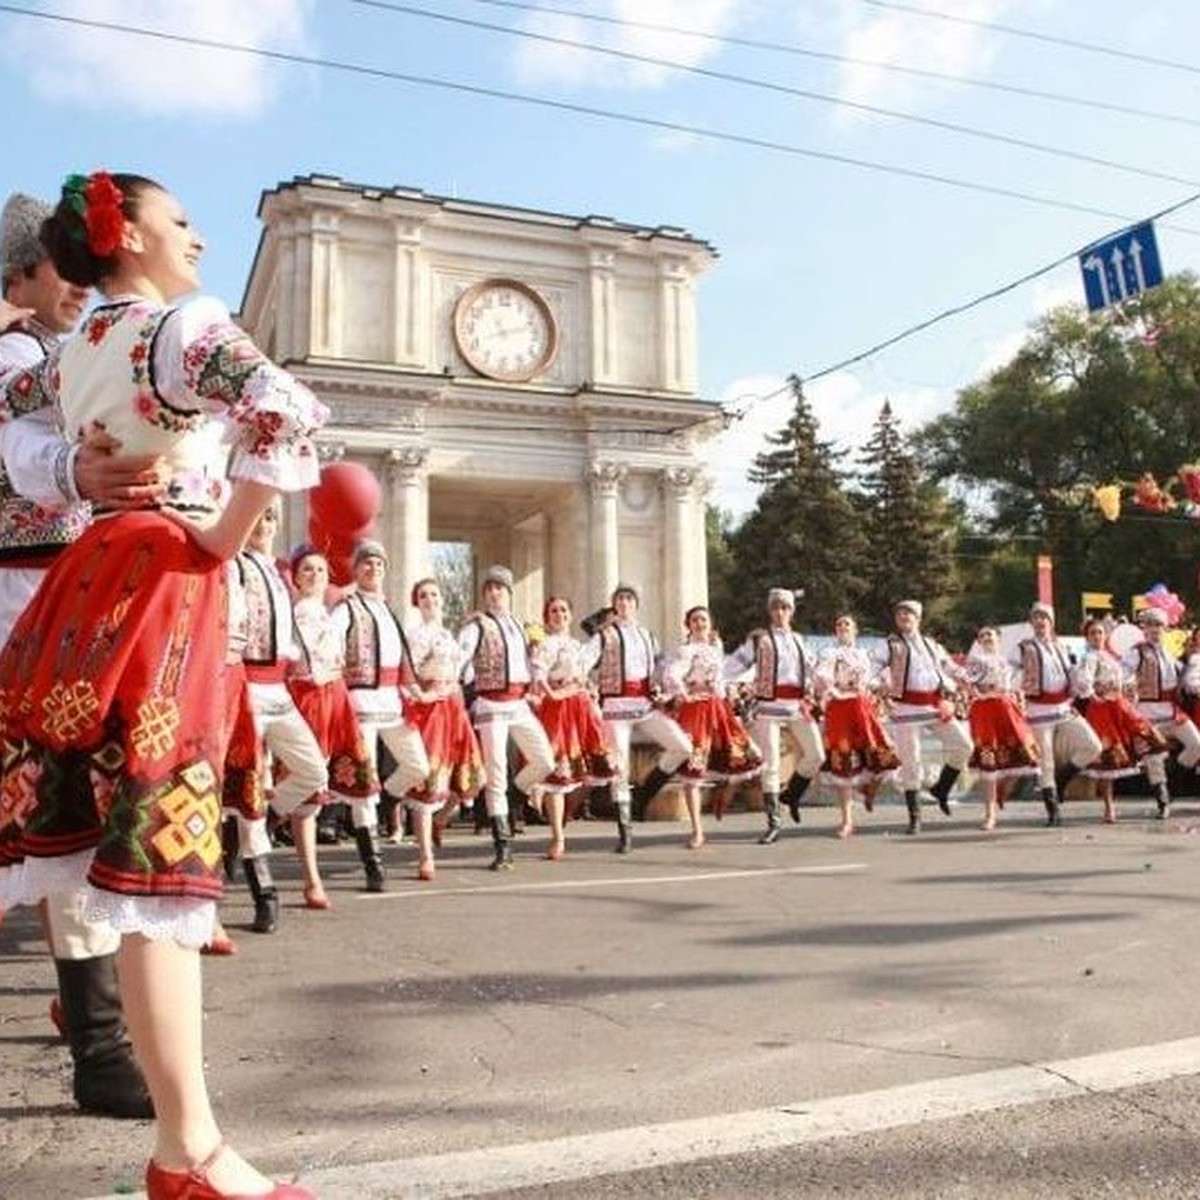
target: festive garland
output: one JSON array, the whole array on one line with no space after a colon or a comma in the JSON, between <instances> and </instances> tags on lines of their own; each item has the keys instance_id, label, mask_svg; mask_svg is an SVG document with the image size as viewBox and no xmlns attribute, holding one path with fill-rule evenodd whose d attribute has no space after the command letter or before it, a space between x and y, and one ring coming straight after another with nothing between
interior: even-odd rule
<instances>
[{"instance_id":1,"label":"festive garland","mask_svg":"<svg viewBox=\"0 0 1200 1200\"><path fill-rule=\"evenodd\" d=\"M1092 487L1090 491L1091 499L1106 521L1114 522L1121 517L1124 498L1128 494L1130 505L1146 513L1181 516L1189 519L1200 520L1200 464L1184 464L1161 484L1152 473L1146 472L1135 482L1118 482Z\"/></svg>"}]
</instances>

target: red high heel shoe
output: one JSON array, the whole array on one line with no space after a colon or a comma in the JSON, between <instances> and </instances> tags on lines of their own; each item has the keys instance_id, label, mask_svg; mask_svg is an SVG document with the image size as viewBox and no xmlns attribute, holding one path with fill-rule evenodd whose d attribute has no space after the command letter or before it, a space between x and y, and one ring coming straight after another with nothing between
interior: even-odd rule
<instances>
[{"instance_id":1,"label":"red high heel shoe","mask_svg":"<svg viewBox=\"0 0 1200 1200\"><path fill-rule=\"evenodd\" d=\"M268 1192L250 1195L219 1192L208 1180L208 1171L224 1151L226 1145L222 1143L197 1167L182 1171L165 1170L152 1160L148 1162L145 1175L147 1200L317 1200L315 1194L305 1188L292 1184L277 1184Z\"/></svg>"},{"instance_id":2,"label":"red high heel shoe","mask_svg":"<svg viewBox=\"0 0 1200 1200\"><path fill-rule=\"evenodd\" d=\"M233 940L226 935L220 935L215 937L208 943L201 947L200 954L214 956L231 956L237 953L237 947Z\"/></svg>"},{"instance_id":3,"label":"red high heel shoe","mask_svg":"<svg viewBox=\"0 0 1200 1200\"><path fill-rule=\"evenodd\" d=\"M436 869L433 860L422 860L419 865L418 869L417 878L422 881L427 882L431 882L435 880L436 876Z\"/></svg>"},{"instance_id":4,"label":"red high heel shoe","mask_svg":"<svg viewBox=\"0 0 1200 1200\"><path fill-rule=\"evenodd\" d=\"M55 996L50 1003L48 1016L62 1039L67 1039L68 1033L65 1015L59 998Z\"/></svg>"},{"instance_id":5,"label":"red high heel shoe","mask_svg":"<svg viewBox=\"0 0 1200 1200\"><path fill-rule=\"evenodd\" d=\"M304 903L305 907L314 910L327 910L332 907L331 902L321 886L307 887L303 888Z\"/></svg>"}]
</instances>

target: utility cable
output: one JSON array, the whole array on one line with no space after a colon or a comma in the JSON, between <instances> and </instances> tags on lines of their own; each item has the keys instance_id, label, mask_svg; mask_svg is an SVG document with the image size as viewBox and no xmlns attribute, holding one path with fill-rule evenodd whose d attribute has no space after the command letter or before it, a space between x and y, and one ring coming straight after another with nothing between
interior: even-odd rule
<instances>
[{"instance_id":1,"label":"utility cable","mask_svg":"<svg viewBox=\"0 0 1200 1200\"><path fill-rule=\"evenodd\" d=\"M1127 222L1128 214L990 184L984 184L934 172L803 147L771 139L576 103L343 61L227 42L222 40L167 32L123 23L102 21L34 10L0 2L0 12L77 26L130 34L156 40L244 54L292 64L335 70L370 78L386 80L517 103L653 129L848 166L1047 207ZM1177 231L1198 235L1200 230L1177 226Z\"/></svg>"},{"instance_id":2,"label":"utility cable","mask_svg":"<svg viewBox=\"0 0 1200 1200\"><path fill-rule=\"evenodd\" d=\"M1200 74L1200 64L1162 58L1120 48L1046 33L924 8L890 0L862 0L862 2L876 8L890 10L931 19L985 29L1027 39L1189 73Z\"/></svg>"},{"instance_id":3,"label":"utility cable","mask_svg":"<svg viewBox=\"0 0 1200 1200\"><path fill-rule=\"evenodd\" d=\"M762 79L689 64L580 40L443 13L394 0L349 0L351 4L517 38L596 54L642 65L663 68L705 79L831 105L912 124L1138 176L1191 187L1200 186L1200 180L1159 171L959 123L852 100L829 94Z\"/></svg>"},{"instance_id":4,"label":"utility cable","mask_svg":"<svg viewBox=\"0 0 1200 1200\"><path fill-rule=\"evenodd\" d=\"M1138 118L1200 127L1200 118L1023 86L1015 84L803 47L798 45L692 29L664 23L636 20L518 0L473 0L474 3L526 13L564 16L609 26L682 36L711 43L782 54L826 62L866 67L888 73L1017 95L1039 100L1131 116Z\"/></svg>"}]
</instances>

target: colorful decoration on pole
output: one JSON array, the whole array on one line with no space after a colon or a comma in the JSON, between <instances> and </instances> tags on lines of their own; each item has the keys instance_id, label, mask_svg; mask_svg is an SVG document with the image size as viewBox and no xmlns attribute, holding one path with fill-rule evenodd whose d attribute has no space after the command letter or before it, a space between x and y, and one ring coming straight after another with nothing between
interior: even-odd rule
<instances>
[{"instance_id":1,"label":"colorful decoration on pole","mask_svg":"<svg viewBox=\"0 0 1200 1200\"><path fill-rule=\"evenodd\" d=\"M1142 597L1145 603L1145 607L1151 607L1159 609L1167 615L1169 627L1176 627L1180 622L1186 610L1186 606L1177 594L1169 590L1163 582L1157 582Z\"/></svg>"},{"instance_id":2,"label":"colorful decoration on pole","mask_svg":"<svg viewBox=\"0 0 1200 1200\"><path fill-rule=\"evenodd\" d=\"M310 542L325 555L329 562L331 580L340 587L352 580L351 561L355 544L372 534L381 506L381 487L371 471L361 464L343 461L323 466L319 484L308 493L309 511L308 534Z\"/></svg>"}]
</instances>

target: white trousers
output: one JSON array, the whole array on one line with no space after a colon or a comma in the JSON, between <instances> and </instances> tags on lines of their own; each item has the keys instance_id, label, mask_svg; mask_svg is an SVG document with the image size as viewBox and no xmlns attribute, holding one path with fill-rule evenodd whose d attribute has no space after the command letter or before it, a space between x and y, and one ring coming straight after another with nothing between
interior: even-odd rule
<instances>
[{"instance_id":1,"label":"white trousers","mask_svg":"<svg viewBox=\"0 0 1200 1200\"><path fill-rule=\"evenodd\" d=\"M378 762L378 749L381 741L396 762L396 768L383 784L389 794L398 798L425 779L430 771L428 757L418 731L400 720L388 716L374 721L370 713L360 713L357 717L368 753L374 762ZM378 824L378 810L379 794L364 797L344 797L350 806L354 828L376 828Z\"/></svg>"},{"instance_id":2,"label":"white trousers","mask_svg":"<svg viewBox=\"0 0 1200 1200\"><path fill-rule=\"evenodd\" d=\"M616 755L618 773L613 785L614 800L621 805L631 801L630 776L630 763L632 734L634 729L663 749L656 764L663 773L672 774L689 758L693 748L690 738L677 722L661 711L652 709L644 716L634 719L605 719L604 723Z\"/></svg>"},{"instance_id":3,"label":"white trousers","mask_svg":"<svg viewBox=\"0 0 1200 1200\"><path fill-rule=\"evenodd\" d=\"M817 722L803 712L798 712L794 717L786 718L767 716L756 717L753 723L753 738L762 756L761 788L764 793L780 793L783 789L781 774L781 735L784 730L790 735L796 751L795 770L799 775L811 779L820 770L825 756L820 728Z\"/></svg>"},{"instance_id":4,"label":"white trousers","mask_svg":"<svg viewBox=\"0 0 1200 1200\"><path fill-rule=\"evenodd\" d=\"M304 814L315 812L318 806L312 799L328 787L327 763L314 734L298 709L293 705L281 711L254 712L254 721L260 738L272 757L286 768L286 775L275 788L270 802L272 809L281 816L289 816L298 811Z\"/></svg>"},{"instance_id":5,"label":"white trousers","mask_svg":"<svg viewBox=\"0 0 1200 1200\"><path fill-rule=\"evenodd\" d=\"M555 766L552 748L542 725L526 701L487 706L487 711L475 714L475 727L485 768L485 801L488 818L508 815L508 745L510 738L525 759L525 764L514 780L517 789L526 794L553 772Z\"/></svg>"},{"instance_id":6,"label":"white trousers","mask_svg":"<svg viewBox=\"0 0 1200 1200\"><path fill-rule=\"evenodd\" d=\"M106 923L88 923L83 918L86 892L79 890L47 893L43 903L44 926L53 958L77 961L90 959L115 953L119 946L120 936Z\"/></svg>"},{"instance_id":7,"label":"white trousers","mask_svg":"<svg viewBox=\"0 0 1200 1200\"><path fill-rule=\"evenodd\" d=\"M1189 718L1185 717L1179 721L1169 720L1152 722L1157 730L1166 738L1178 742L1181 748L1178 760L1180 766L1186 769L1192 769L1200 760L1200 732ZM1165 756L1158 755L1144 762L1145 773L1150 783L1156 786L1166 782Z\"/></svg>"},{"instance_id":8,"label":"white trousers","mask_svg":"<svg viewBox=\"0 0 1200 1200\"><path fill-rule=\"evenodd\" d=\"M1068 763L1081 770L1097 759L1103 751L1102 743L1092 728L1080 714L1072 712L1061 720L1029 724L1039 753L1039 786L1043 788L1055 788L1055 771L1057 763Z\"/></svg>"},{"instance_id":9,"label":"white trousers","mask_svg":"<svg viewBox=\"0 0 1200 1200\"><path fill-rule=\"evenodd\" d=\"M918 791L922 785L921 737L924 730L938 740L945 765L960 772L965 768L972 752L973 745L967 726L959 720L942 721L935 715L928 720L913 720L892 723L892 731L897 753L901 760L899 776L902 791Z\"/></svg>"}]
</instances>

